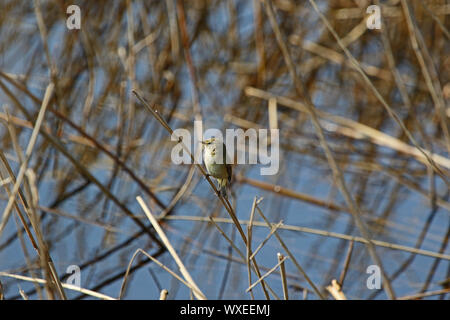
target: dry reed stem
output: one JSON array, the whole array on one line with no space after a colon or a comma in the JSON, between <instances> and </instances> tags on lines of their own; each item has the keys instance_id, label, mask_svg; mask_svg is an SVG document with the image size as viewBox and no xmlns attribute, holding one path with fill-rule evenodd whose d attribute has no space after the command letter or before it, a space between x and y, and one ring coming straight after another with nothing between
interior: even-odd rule
<instances>
[{"instance_id":1,"label":"dry reed stem","mask_svg":"<svg viewBox=\"0 0 450 320\"><path fill-rule=\"evenodd\" d=\"M254 219L255 208L256 208L258 201L256 195L253 200L252 206L250 214L250 222L248 225L248 235L249 237L246 246L247 244L247 266L249 274L249 285L251 285L251 275L249 265L250 267L250 262L252 262L255 268L255 272L257 276L261 279L261 274L259 270L259 268L252 252L251 244L252 230ZM266 285L265 281L261 281L261 287L265 296L267 300L270 300L270 297L266 289Z\"/></svg>"},{"instance_id":2,"label":"dry reed stem","mask_svg":"<svg viewBox=\"0 0 450 320\"><path fill-rule=\"evenodd\" d=\"M170 213L173 208L175 207L178 202L184 195L188 189L188 188L191 183L193 176L194 176L195 168L194 166L191 166L185 181L181 187L172 199L168 206L164 208L162 212L158 215L158 220L160 220Z\"/></svg>"},{"instance_id":3,"label":"dry reed stem","mask_svg":"<svg viewBox=\"0 0 450 320\"><path fill-rule=\"evenodd\" d=\"M214 218L210 216L209 219L218 230L220 233L226 240L230 245L239 255L242 259L243 260L245 261L246 259L244 255L236 245L226 234L215 221L216 218ZM249 263L248 264L249 266Z\"/></svg>"},{"instance_id":4,"label":"dry reed stem","mask_svg":"<svg viewBox=\"0 0 450 320\"><path fill-rule=\"evenodd\" d=\"M411 133L406 127L399 116L389 105L362 69L358 62L351 53L345 46L339 36L326 17L322 13L314 0L309 0L310 3L331 34L332 34L340 48L342 49L347 57L358 72L362 77L364 81L369 88L375 96L380 102L383 106L391 118L393 118L395 121L401 128L411 142L425 157L439 176L441 176L442 180L449 186L449 183L445 175L432 159L417 142ZM387 280L382 270L383 277ZM387 283L389 287L389 280Z\"/></svg>"},{"instance_id":5,"label":"dry reed stem","mask_svg":"<svg viewBox=\"0 0 450 320\"><path fill-rule=\"evenodd\" d=\"M130 266L131 268L131 261L136 257L137 253L141 253L147 257L152 261L171 275L190 289L190 293L195 292L200 295L202 295L202 292L197 288L192 286L192 284L188 282L181 277L169 268L154 257L143 250L139 248L140 249L137 249L133 256L132 260L130 260L129 268ZM122 286L124 286L125 283L126 282L123 282ZM124 280L125 281L125 277L124 276Z\"/></svg>"},{"instance_id":6,"label":"dry reed stem","mask_svg":"<svg viewBox=\"0 0 450 320\"><path fill-rule=\"evenodd\" d=\"M35 252L39 255L39 248L29 227L25 219L26 214L30 218L30 213L23 214L17 200L16 202L15 200L14 205L18 218L19 218ZM32 277L36 277L32 267L31 268L31 263L26 246L22 236L22 232L16 218L16 224L21 245L26 261L29 270ZM0 158L9 175L8 179L14 184L15 180L14 174L11 168L2 151L0 151ZM28 208L25 197L22 194L20 187L18 193L20 202L25 210ZM42 298L41 289L39 285L35 284L35 288L37 292L39 297ZM4 187L9 198L12 195L8 185L5 185ZM0 169L0 177L4 177L2 175Z\"/></svg>"},{"instance_id":7,"label":"dry reed stem","mask_svg":"<svg viewBox=\"0 0 450 320\"><path fill-rule=\"evenodd\" d=\"M378 255L370 239L370 235L360 217L361 212L359 206L354 200L347 187L341 170L337 164L332 154L315 111L316 109L302 80L299 80L289 51L281 33L271 5L267 0L264 0L265 6L268 17L276 38L279 47L282 52L285 63L289 71L290 76L296 90L300 97L304 98L308 110L317 136L319 138L320 144L325 154L330 167L333 173L333 177L350 210L354 221L360 233L367 241L366 245L370 255L375 264L379 266L383 278L384 288L386 293L390 299L395 299L395 294ZM317 7L313 8L323 17ZM340 44L345 51L345 46L340 42ZM310 1L314 6L316 2ZM361 70L364 76L364 72Z\"/></svg>"},{"instance_id":8,"label":"dry reed stem","mask_svg":"<svg viewBox=\"0 0 450 320\"><path fill-rule=\"evenodd\" d=\"M20 285L19 287L19 293L23 300L29 300L28 296L27 295L24 291L24 290L20 288Z\"/></svg>"},{"instance_id":9,"label":"dry reed stem","mask_svg":"<svg viewBox=\"0 0 450 320\"><path fill-rule=\"evenodd\" d=\"M79 172L83 176L88 180L94 183L105 195L108 198L112 201L129 217L144 231L154 240L158 242L157 238L153 234L140 220L136 218L130 210L119 200L114 196L112 192L90 173L88 169L78 160L74 157L72 153L65 148L60 141L47 132L41 128L41 133L46 140L48 141L70 161ZM28 114L21 104L18 101L18 105L28 118ZM0 85L2 85L1 81Z\"/></svg>"},{"instance_id":10,"label":"dry reed stem","mask_svg":"<svg viewBox=\"0 0 450 320\"><path fill-rule=\"evenodd\" d=\"M338 283L342 289L344 283L345 277L347 273L350 262L351 256L353 251L354 241L350 241L349 244L346 256L344 263L343 269L341 272Z\"/></svg>"},{"instance_id":11,"label":"dry reed stem","mask_svg":"<svg viewBox=\"0 0 450 320\"><path fill-rule=\"evenodd\" d=\"M248 242L244 232L240 225L235 213L228 199L223 197L212 182L209 176L201 165L196 163L194 156L190 152L189 148L185 145L181 137L176 137L177 140L181 145L183 149L190 157L202 174L207 180L210 185L213 189L234 222L241 237L245 245L247 246ZM148 104L135 89L131 92L133 92L136 96L165 129L173 136L173 131L171 128L158 111ZM253 263L255 267L255 271L259 277L261 276L259 269L255 259L253 259ZM265 285L263 281L262 286L265 295L268 300L269 296L265 289Z\"/></svg>"},{"instance_id":12,"label":"dry reed stem","mask_svg":"<svg viewBox=\"0 0 450 320\"><path fill-rule=\"evenodd\" d=\"M450 293L450 289L449 288L445 288L445 289L438 290L426 292L410 295L405 296L397 298L400 300L411 300L420 299L426 297L434 296L435 295L439 295L443 294Z\"/></svg>"},{"instance_id":13,"label":"dry reed stem","mask_svg":"<svg viewBox=\"0 0 450 320\"><path fill-rule=\"evenodd\" d=\"M334 184L326 185L329 168L311 127L309 114L287 109L275 97L276 113L268 108L268 100L260 101L244 94L245 87L255 87L303 102L293 88L288 74L261 0L228 2L226 6L212 1L207 7L189 2L182 2L183 23L178 19L174 0L138 3L128 0L121 6L104 6L85 2L83 29L65 33L54 51L53 37L60 34L57 21L65 12L41 0L42 15L33 16L33 4L14 10L15 6L5 7L4 27L11 30L3 39L3 46L13 53L4 55L6 68L16 64L17 68L3 71L17 83L13 84L0 72L0 90L11 105L14 115L0 114L7 122L10 135L4 129L2 150L17 172L21 164L19 143L27 142L31 132L22 128L32 128L42 100L35 101L26 91L44 90L50 78L44 73L53 66L68 66L49 76L57 78L53 105L119 159L123 159L151 190L170 202L181 195L175 208L207 212L211 200L189 193L203 186L200 175L187 182L195 167L172 166L170 160L171 138L163 139L166 132L137 109L134 117L128 106L140 104L129 93L133 73L161 110L172 127L190 127L193 119L190 85L194 84L208 123L221 124L225 113L237 125L256 129L274 127L273 114L282 133L280 150L284 160L268 194L276 221L299 218L301 203L284 196L294 190L323 199L319 232L336 231L338 219L348 224L345 233L359 236L346 216L326 209L328 202L349 211L345 202L340 201ZM445 226L441 223L449 207L445 188L426 159L379 104L310 6L308 2L271 0L282 35L288 40L295 69L304 74L305 85L321 109L359 122L406 143L411 149L406 152L383 146L383 139L371 138L360 130L319 116L329 144L349 186L375 238L390 237L396 243L414 242L418 228L427 240L422 245L445 255L445 249L434 249ZM74 235L82 250L86 240L81 235L91 236L103 231L84 223L102 221L105 228L128 220L116 203L86 176L82 168L87 169L130 211L137 211L137 217L159 239L133 199L139 185L89 139L85 138L48 108L41 130L55 139L38 139L31 162L50 209L80 207L88 219L66 220L38 208L45 240L58 253L68 241L72 249L77 247L70 234ZM370 31L364 26L367 16L364 4L355 9L340 9L350 5L341 1L338 5L322 2L320 8L360 66L417 140L429 151L446 156L444 133L420 65L410 44L409 31L400 1L396 1L381 14L386 20L395 60L386 59L390 49L381 46L380 31ZM416 39L434 82L426 48L432 54L439 78L434 84L438 96L441 83L444 96L449 96L450 84L444 74L449 61L442 52L449 34L444 24L450 5L435 7L416 3L410 15L415 26L434 33L422 33L428 48L422 46L420 31ZM325 233L304 243L301 231L295 230L291 238L305 246L306 263L316 266L309 275L322 286L320 275L328 270L328 279L345 275L342 264L335 275L332 266L345 256L347 243ZM84 268L102 269L108 257L119 254L115 271L94 278L95 291L121 280L125 272L119 265L133 241L145 241L142 227L131 234L126 230L120 244L89 243L91 256L81 262ZM177 231L185 239L184 250L193 245L192 262L205 253L212 263L207 269L213 284L221 276L212 269L223 261L229 266L249 271L249 264L238 256L222 251L224 238L207 227L207 235ZM32 229L28 221L21 227L19 213L13 212L18 232L7 232L11 222L6 226L0 249L17 249L18 241L26 244L25 225ZM271 230L251 223L242 225L249 243L247 258L257 245L255 235L265 237ZM434 282L432 277L446 277L441 268L435 269L438 258L426 271L420 263L404 267L414 272L427 272L425 287ZM19 207L25 220L29 209L20 202L33 199L26 179L12 209ZM438 212L432 228L422 227L422 222L431 220L431 214L423 210L428 204ZM305 282L297 270L288 279L295 292L302 289L297 282ZM329 248L334 242L342 252L331 255L317 255L317 248ZM391 282L406 271L401 266L393 272L396 262L387 265ZM139 256L130 269L129 279L149 259ZM57 142L81 164L81 168L72 164L53 142ZM221 287L238 288L242 281L233 281L225 274ZM396 282L398 290L414 292L414 282ZM116 21L105 32L93 33L111 16ZM237 171L251 178L256 167L240 166ZM378 248L380 255L408 256L407 251L395 252ZM34 18L35 29L28 33L29 23L21 18L23 14ZM305 176L322 175L317 184L309 184ZM184 223L182 228L205 228L203 223ZM183 59L182 49L193 54L190 63ZM16 269L27 270L26 259L15 264ZM251 185L234 183L241 191L253 189ZM400 88L404 81L409 97L405 99ZM352 262L352 267L363 275L364 269ZM277 269L270 278L280 284ZM207 278L196 279L202 290ZM250 195L238 191L240 202ZM2 186L11 190L15 179L9 174L12 183ZM239 239L231 238L245 255ZM36 297L35 291L27 288L26 295ZM195 236L204 239L209 235L212 241L196 241ZM6 204L9 195L5 192L0 196ZM401 74L399 80L393 75L397 67ZM227 18L210 25L217 16ZM241 14L250 15L242 25ZM27 52L26 56L15 56L14 52ZM412 204L415 215L406 214ZM257 254L266 255L266 245ZM359 245L353 250L367 250ZM155 215L168 208L162 206ZM445 167L437 164L447 176ZM305 212L315 207L306 205ZM422 248L419 240L414 247ZM286 206L294 210L279 210ZM192 73L199 81L192 81Z\"/></svg>"},{"instance_id":14,"label":"dry reed stem","mask_svg":"<svg viewBox=\"0 0 450 320\"><path fill-rule=\"evenodd\" d=\"M346 20L350 19L363 18L367 16L367 13L364 8L358 7L353 7L349 8L341 8L333 11L334 18L341 20ZM387 6L383 12L383 16L387 18L402 18L402 10L396 7L391 6ZM428 9L436 15L450 15L450 5L446 4L447 5L441 5L437 4L439 5L434 5Z\"/></svg>"},{"instance_id":15,"label":"dry reed stem","mask_svg":"<svg viewBox=\"0 0 450 320\"><path fill-rule=\"evenodd\" d=\"M334 115L320 110L316 110L317 117L333 122L334 126L326 125L323 128L356 139L368 138L374 143L381 146L390 148L397 151L413 157L426 165L430 163L424 153L436 163L450 171L450 159L438 154L432 153L424 148L422 153L415 147L409 145L385 133L353 120L339 116ZM280 96L275 95L260 89L251 87L247 87L244 92L250 96L261 98L267 100L275 98L279 104L301 112L310 113L304 103Z\"/></svg>"},{"instance_id":16,"label":"dry reed stem","mask_svg":"<svg viewBox=\"0 0 450 320\"><path fill-rule=\"evenodd\" d=\"M342 292L341 287L338 283L336 279L334 279L331 281L331 285L327 286L326 288L329 293L337 300L347 300L347 299L344 293Z\"/></svg>"},{"instance_id":17,"label":"dry reed stem","mask_svg":"<svg viewBox=\"0 0 450 320\"><path fill-rule=\"evenodd\" d=\"M248 284L250 286L252 282L251 265L252 240L253 230L253 223L256 204L257 199L258 198L254 197L250 213L249 223L247 226L247 236L246 257L246 262L247 266ZM252 290L249 291L249 292L251 296L252 300L254 300L254 295ZM264 288L263 291L265 291Z\"/></svg>"},{"instance_id":18,"label":"dry reed stem","mask_svg":"<svg viewBox=\"0 0 450 320\"><path fill-rule=\"evenodd\" d=\"M140 253L144 255L163 269L176 279L188 287L192 292L197 292L200 296L203 293L199 289L195 287L190 283L186 281L169 268L154 257L143 250L138 248L134 253L128 264L127 269L123 278L122 283L120 290L118 299L122 299L125 293L128 277L132 264L138 253Z\"/></svg>"},{"instance_id":19,"label":"dry reed stem","mask_svg":"<svg viewBox=\"0 0 450 320\"><path fill-rule=\"evenodd\" d=\"M200 103L199 99L198 88L198 82L192 58L190 52L190 40L187 31L186 19L185 15L184 4L180 1L176 1L176 15L180 29L180 34L183 47L184 51L185 58L188 69L190 81L193 111L194 116L196 121L202 121L202 112Z\"/></svg>"},{"instance_id":20,"label":"dry reed stem","mask_svg":"<svg viewBox=\"0 0 450 320\"><path fill-rule=\"evenodd\" d=\"M401 4L405 15L411 44L418 61L427 86L433 101L445 139L448 153L450 154L450 135L445 114L445 103L443 99L442 90L437 78L437 73L434 67L433 60L432 60L423 40L419 29L415 25L413 21L408 3L404 0L401 0ZM428 65L426 64L425 57L428 59Z\"/></svg>"},{"instance_id":21,"label":"dry reed stem","mask_svg":"<svg viewBox=\"0 0 450 320\"><path fill-rule=\"evenodd\" d=\"M278 129L278 125L277 108L277 100L275 99L269 99L268 102L268 106L269 124L269 128L272 129Z\"/></svg>"},{"instance_id":22,"label":"dry reed stem","mask_svg":"<svg viewBox=\"0 0 450 320\"><path fill-rule=\"evenodd\" d=\"M60 284L66 289L67 289L79 292L84 294L87 295L105 300L116 300L116 299L107 295L87 289L79 287L75 285L64 283ZM4 276L6 277L13 278L25 281L32 282L40 284L45 284L47 281L44 279L28 277L20 275L13 274L5 272L0 272L0 276Z\"/></svg>"},{"instance_id":23,"label":"dry reed stem","mask_svg":"<svg viewBox=\"0 0 450 320\"><path fill-rule=\"evenodd\" d=\"M288 289L286 276L284 260L285 257L280 253L277 253L277 257L279 262L281 263L280 266L280 273L282 285L283 290L284 300L289 300Z\"/></svg>"},{"instance_id":24,"label":"dry reed stem","mask_svg":"<svg viewBox=\"0 0 450 320\"><path fill-rule=\"evenodd\" d=\"M168 290L164 289L162 291L161 289L160 296L159 300L167 300L168 292Z\"/></svg>"},{"instance_id":25,"label":"dry reed stem","mask_svg":"<svg viewBox=\"0 0 450 320\"><path fill-rule=\"evenodd\" d=\"M48 35L43 16L40 7L39 0L34 0L34 9L38 26L39 31L41 36L41 40L43 44L45 54L49 69L49 74L52 81L57 83L56 78L56 76L58 72L56 68L56 65L53 63L52 59L48 45Z\"/></svg>"},{"instance_id":26,"label":"dry reed stem","mask_svg":"<svg viewBox=\"0 0 450 320\"><path fill-rule=\"evenodd\" d=\"M55 115L74 129L82 136L69 135L69 139L74 142L97 148L103 152L112 159L138 184L139 184L143 191L147 194L162 208L168 208L134 172L131 168L127 166L125 162L121 160L118 156L114 155L112 151L114 147L102 144L90 135L82 128L59 111L49 107L49 111ZM24 92L32 100L37 103L41 103L41 101L19 83L10 77L0 71L0 75L1 75L17 88ZM31 123L17 118L13 118L17 124L27 127L31 127ZM82 164L72 157L69 157L76 167L80 168ZM46 137L52 132L46 127L44 137ZM25 115L28 115L23 108L21 108ZM88 170L82 170L83 174ZM96 183L94 179L94 183Z\"/></svg>"},{"instance_id":27,"label":"dry reed stem","mask_svg":"<svg viewBox=\"0 0 450 320\"><path fill-rule=\"evenodd\" d=\"M236 181L243 183L246 183L255 187L265 190L277 193L277 194L292 198L306 202L317 206L322 207L328 210L343 212L348 212L348 209L339 205L316 198L303 193L286 188L279 185L276 185L243 176L239 174L236 177Z\"/></svg>"},{"instance_id":28,"label":"dry reed stem","mask_svg":"<svg viewBox=\"0 0 450 320\"><path fill-rule=\"evenodd\" d=\"M16 203L16 196L18 192L22 200L23 198L20 192L20 186L28 168L28 164L32 155L34 146L44 118L46 110L48 106L53 93L54 85L52 82L47 87L44 96L28 145L26 149L25 155L20 167L19 172L9 196L7 205L3 213L2 220L0 224L0 237L11 213L12 208ZM41 266L52 279L52 281L47 282L46 285L56 285L61 298L66 299L65 294L60 282L49 253L42 236L37 220L32 218L37 216L33 210L33 203L30 208L31 212L29 218L35 232L39 245L34 244L35 248L37 251L41 262ZM50 287L48 287L49 298L53 296ZM23 225L26 225L22 216L21 218ZM33 244L31 233L31 232L28 234ZM37 196L37 191L30 193ZM2 156L4 163L6 159ZM20 211L18 211L19 216L21 216Z\"/></svg>"},{"instance_id":29,"label":"dry reed stem","mask_svg":"<svg viewBox=\"0 0 450 320\"><path fill-rule=\"evenodd\" d=\"M46 284L46 289L48 285L49 292L53 297L53 287L55 287L62 299L66 300L67 298L53 262L43 235L40 220L36 209L39 202L39 196L36 184L36 177L32 169L28 168L25 173L29 181L31 199L29 201L30 205L29 210L29 219L34 231L39 245L38 254L41 265L41 267L49 278Z\"/></svg>"},{"instance_id":30,"label":"dry reed stem","mask_svg":"<svg viewBox=\"0 0 450 320\"><path fill-rule=\"evenodd\" d=\"M49 142L69 160L79 172L83 176L88 180L93 182L103 193L119 207L123 210L124 213L128 216L143 230L154 240L158 243L158 241L150 231L137 219L134 216L128 208L111 193L108 188L107 188L94 177L84 165L73 156L73 154L66 149L59 140L42 128L40 129L41 133L45 139ZM16 104L25 115L30 120L31 117L27 111L24 107L16 98L8 88L0 81L0 86L5 92Z\"/></svg>"},{"instance_id":31,"label":"dry reed stem","mask_svg":"<svg viewBox=\"0 0 450 320\"><path fill-rule=\"evenodd\" d=\"M301 232L339 239L361 243L365 243L365 239L361 237L348 235L319 229L304 227L283 224L278 229ZM372 240L374 245L385 248L407 252L439 259L450 260L450 255L431 251L407 246L400 245L379 240ZM207 218L194 216L169 216L164 219L169 220L201 221L206 222L210 221ZM267 223L255 221L254 226L271 228L276 224L272 223L267 224ZM215 222L222 223L234 223L232 220L224 218L215 218ZM241 225L246 225L250 222L245 220L240 220Z\"/></svg>"},{"instance_id":32,"label":"dry reed stem","mask_svg":"<svg viewBox=\"0 0 450 320\"><path fill-rule=\"evenodd\" d=\"M47 86L42 103L36 122L25 153L25 158L21 165L13 188L6 207L5 208L2 215L2 220L0 224L0 237L1 235L10 215L12 207L15 201L15 198L18 192L26 171L28 164L30 160L35 143L37 139L38 134L48 105L53 92L54 86L52 82Z\"/></svg>"},{"instance_id":33,"label":"dry reed stem","mask_svg":"<svg viewBox=\"0 0 450 320\"><path fill-rule=\"evenodd\" d=\"M192 278L167 237L157 221L143 200L139 195L136 199L154 228L157 233L160 237L162 241L178 266L180 271L187 282L195 289L193 293L196 298L200 300L206 300L206 297L198 287Z\"/></svg>"},{"instance_id":34,"label":"dry reed stem","mask_svg":"<svg viewBox=\"0 0 450 320\"><path fill-rule=\"evenodd\" d=\"M252 206L252 208L249 223L247 226L247 238L246 255L245 259L247 267L248 285L250 286L252 282L251 279L251 261L250 257L251 255L252 235L253 222L254 212L254 204L256 200L256 198L255 197ZM254 295L252 290L249 291L249 292L251 296L252 300L254 300Z\"/></svg>"},{"instance_id":35,"label":"dry reed stem","mask_svg":"<svg viewBox=\"0 0 450 320\"><path fill-rule=\"evenodd\" d=\"M248 292L264 279L268 276L280 266L288 257L283 257L275 266L266 273L263 276L259 277L259 279L246 289L246 292Z\"/></svg>"},{"instance_id":36,"label":"dry reed stem","mask_svg":"<svg viewBox=\"0 0 450 320\"><path fill-rule=\"evenodd\" d=\"M79 222L97 227L104 229L106 231L121 234L126 234L130 235L132 234L125 231L124 231L119 228L114 227L111 225L99 222L100 221L91 220L84 217L74 215L66 212L62 210L49 208L50 207L41 206L37 206L36 210L37 209L51 214L70 219L72 219Z\"/></svg>"},{"instance_id":37,"label":"dry reed stem","mask_svg":"<svg viewBox=\"0 0 450 320\"><path fill-rule=\"evenodd\" d=\"M295 258L296 257L292 254L279 235L277 231L275 231L275 235L280 244L285 251L286 253L291 259L298 270L309 284L318 297L323 300L324 298L323 296L315 285L300 265ZM258 212L265 222L268 227L272 229L273 226L265 216L259 206L255 206Z\"/></svg>"},{"instance_id":38,"label":"dry reed stem","mask_svg":"<svg viewBox=\"0 0 450 320\"><path fill-rule=\"evenodd\" d=\"M427 12L438 25L441 30L448 40L450 40L450 33L449 31L440 20L435 13L431 10L430 9L426 3L422 1L419 1L419 2L424 8ZM445 14L445 10L444 9L438 10L443 7L440 7L440 8L436 10L435 8L437 14L439 14L440 13ZM449 4L448 6L447 4L447 9L450 8Z\"/></svg>"},{"instance_id":39,"label":"dry reed stem","mask_svg":"<svg viewBox=\"0 0 450 320\"><path fill-rule=\"evenodd\" d=\"M216 218L209 217L210 222L211 221L221 234L238 254L239 254L243 261L246 261L247 268L249 281L249 287L251 284L251 271L252 265L255 272L260 277L260 273L259 268L258 268L254 259L250 259L251 251L251 247L247 246L247 253L246 257L238 248L235 243L231 240L215 221ZM265 286L267 285L270 291L273 292L269 286L263 281L261 283L263 291L267 299L269 299L268 297L268 293L266 290ZM254 296L251 289L250 291L251 297L255 298L254 297ZM251 223L250 221L248 225L248 230L250 227Z\"/></svg>"},{"instance_id":40,"label":"dry reed stem","mask_svg":"<svg viewBox=\"0 0 450 320\"><path fill-rule=\"evenodd\" d=\"M194 156L190 153L189 149L183 142L181 137L176 137L179 144L180 143L184 151L190 156L191 160L195 164L202 174L206 179L228 212L235 223L237 223L236 226L245 244L248 242L242 228L239 224L235 214L228 200L220 195L220 192L216 188L216 187L205 170L201 165L196 163ZM135 89L133 92L136 96L147 109L157 120L169 133L173 137L173 131L166 121L164 119L157 110L150 106L141 96Z\"/></svg>"},{"instance_id":41,"label":"dry reed stem","mask_svg":"<svg viewBox=\"0 0 450 320\"><path fill-rule=\"evenodd\" d=\"M36 252L39 252L37 244L32 233L27 224L25 220L25 216L22 212L16 200L14 206L19 217L29 238L32 245ZM0 149L0 159L3 163L4 166L8 172L10 180L15 184L16 178L5 156ZM21 204L23 208L29 208L25 197L22 193L20 187L18 191L18 196ZM8 198L12 195L9 188L6 184L4 187L7 192ZM28 217L29 217L28 211L27 213ZM1 172L0 175L1 177Z\"/></svg>"},{"instance_id":42,"label":"dry reed stem","mask_svg":"<svg viewBox=\"0 0 450 320\"><path fill-rule=\"evenodd\" d=\"M253 252L251 256L250 255L250 259L253 259L256 255L262 248L276 231L277 231L278 228L283 225L283 222L281 221L275 225L273 225L269 233L266 237L258 246Z\"/></svg>"}]
</instances>

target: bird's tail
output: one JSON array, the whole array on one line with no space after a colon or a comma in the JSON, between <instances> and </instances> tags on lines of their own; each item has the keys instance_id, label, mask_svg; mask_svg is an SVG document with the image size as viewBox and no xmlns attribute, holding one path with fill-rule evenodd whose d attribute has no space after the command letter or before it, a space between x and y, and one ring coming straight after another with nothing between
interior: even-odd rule
<instances>
[{"instance_id":1,"label":"bird's tail","mask_svg":"<svg viewBox=\"0 0 450 320\"><path fill-rule=\"evenodd\" d=\"M227 198L227 190L228 180L226 179L217 179L218 183L218 186L220 194L225 198Z\"/></svg>"}]
</instances>

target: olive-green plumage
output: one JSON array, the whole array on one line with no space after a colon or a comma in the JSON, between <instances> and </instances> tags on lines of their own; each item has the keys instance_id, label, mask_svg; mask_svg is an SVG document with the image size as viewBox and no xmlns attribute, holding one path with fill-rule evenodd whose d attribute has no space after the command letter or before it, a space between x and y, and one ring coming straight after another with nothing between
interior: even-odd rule
<instances>
[{"instance_id":1,"label":"olive-green plumage","mask_svg":"<svg viewBox=\"0 0 450 320\"><path fill-rule=\"evenodd\" d=\"M228 186L231 181L232 171L232 166L226 162L227 157L225 144L213 138L201 142L204 146L204 159L205 165L209 175L215 178L218 182L218 188L223 197L227 197L226 187Z\"/></svg>"}]
</instances>

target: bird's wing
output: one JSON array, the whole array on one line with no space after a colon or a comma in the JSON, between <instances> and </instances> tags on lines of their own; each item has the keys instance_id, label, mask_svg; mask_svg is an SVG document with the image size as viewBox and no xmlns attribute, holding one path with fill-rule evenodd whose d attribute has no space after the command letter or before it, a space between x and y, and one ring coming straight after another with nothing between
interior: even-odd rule
<instances>
[{"instance_id":1,"label":"bird's wing","mask_svg":"<svg viewBox=\"0 0 450 320\"><path fill-rule=\"evenodd\" d=\"M228 156L226 149L226 147L224 143L223 146L223 158L225 165L226 163L226 168L228 176L227 178L229 182L231 182L232 174L232 166L231 164L227 162Z\"/></svg>"}]
</instances>

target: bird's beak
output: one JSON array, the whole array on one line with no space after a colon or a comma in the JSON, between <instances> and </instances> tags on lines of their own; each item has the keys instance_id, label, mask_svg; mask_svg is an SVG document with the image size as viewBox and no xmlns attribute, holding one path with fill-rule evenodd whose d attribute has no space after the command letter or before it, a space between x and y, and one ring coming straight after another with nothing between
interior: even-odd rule
<instances>
[{"instance_id":1,"label":"bird's beak","mask_svg":"<svg viewBox=\"0 0 450 320\"><path fill-rule=\"evenodd\" d=\"M200 140L201 144L206 145L206 142L205 141L201 141Z\"/></svg>"}]
</instances>

